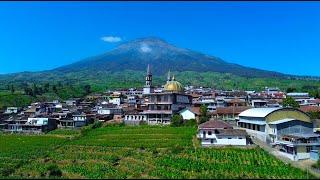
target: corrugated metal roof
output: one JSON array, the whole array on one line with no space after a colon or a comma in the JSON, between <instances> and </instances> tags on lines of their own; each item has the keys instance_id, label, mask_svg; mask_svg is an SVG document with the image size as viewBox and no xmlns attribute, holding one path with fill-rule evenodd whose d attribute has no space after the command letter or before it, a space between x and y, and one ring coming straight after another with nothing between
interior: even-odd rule
<instances>
[{"instance_id":1,"label":"corrugated metal roof","mask_svg":"<svg viewBox=\"0 0 320 180\"><path fill-rule=\"evenodd\" d=\"M276 108L254 108L246 110L239 114L239 116L254 117L265 117L272 112L279 109L282 109L278 107Z\"/></svg>"}]
</instances>

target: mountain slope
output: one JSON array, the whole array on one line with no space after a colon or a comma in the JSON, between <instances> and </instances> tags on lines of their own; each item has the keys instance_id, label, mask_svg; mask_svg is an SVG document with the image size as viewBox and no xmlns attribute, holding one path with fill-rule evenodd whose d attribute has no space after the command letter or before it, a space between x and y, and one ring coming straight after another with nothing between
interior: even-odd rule
<instances>
[{"instance_id":1,"label":"mountain slope","mask_svg":"<svg viewBox=\"0 0 320 180\"><path fill-rule=\"evenodd\" d=\"M153 73L157 75L161 75L167 72L169 69L173 71L188 71L205 72L209 71L225 73L229 73L246 77L282 77L286 75L276 72L268 71L245 67L243 66L226 62L219 58L210 56L190 50L176 47L158 38L142 38L127 42L122 44L113 50L104 54L86 59L69 65L52 70L64 73L78 71L90 71L94 72L101 71L108 71L115 72L127 70L141 71L145 71L147 65L150 64L152 68Z\"/></svg>"}]
</instances>

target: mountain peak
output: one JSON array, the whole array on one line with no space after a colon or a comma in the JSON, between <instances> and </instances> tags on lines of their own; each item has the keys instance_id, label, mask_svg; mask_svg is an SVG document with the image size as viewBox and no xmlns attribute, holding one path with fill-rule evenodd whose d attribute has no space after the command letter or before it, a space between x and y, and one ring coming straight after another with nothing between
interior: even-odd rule
<instances>
[{"instance_id":1,"label":"mountain peak","mask_svg":"<svg viewBox=\"0 0 320 180\"><path fill-rule=\"evenodd\" d=\"M158 37L152 36L148 37L145 37L136 39L130 42L134 42L138 43L140 42L144 42L148 43L146 42L159 43L168 43L163 39Z\"/></svg>"},{"instance_id":2,"label":"mountain peak","mask_svg":"<svg viewBox=\"0 0 320 180\"><path fill-rule=\"evenodd\" d=\"M167 73L169 69L173 71L185 71L208 72L213 72L230 73L241 76L260 77L266 77L283 76L283 74L246 67L239 65L226 62L219 58L207 55L187 49L177 47L158 37L152 37L152 36L137 39L125 42L120 45L113 50L99 56L94 57L63 67L57 69L60 71L69 72L76 71L89 70L93 72L102 71L119 72L126 70L145 71L149 63L153 68L153 73L160 75Z\"/></svg>"}]
</instances>

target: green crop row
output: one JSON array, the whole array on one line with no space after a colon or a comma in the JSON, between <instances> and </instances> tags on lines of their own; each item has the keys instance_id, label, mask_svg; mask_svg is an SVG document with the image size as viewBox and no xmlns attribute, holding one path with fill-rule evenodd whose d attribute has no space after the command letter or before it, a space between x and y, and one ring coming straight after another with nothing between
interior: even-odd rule
<instances>
[{"instance_id":1,"label":"green crop row","mask_svg":"<svg viewBox=\"0 0 320 180\"><path fill-rule=\"evenodd\" d=\"M24 135L0 135L0 178L122 178L217 178L221 179L228 178L283 178L287 179L308 178L313 178L305 172L287 165L278 160L259 148L250 149L236 148L194 148L192 145L192 139L196 132L196 128L184 127L179 128L167 127L160 127L156 126L152 127L144 126L137 127L115 126L108 126L100 128L88 130L86 133L71 139L67 136L80 134L79 130L57 130L45 135L32 136Z\"/></svg>"}]
</instances>

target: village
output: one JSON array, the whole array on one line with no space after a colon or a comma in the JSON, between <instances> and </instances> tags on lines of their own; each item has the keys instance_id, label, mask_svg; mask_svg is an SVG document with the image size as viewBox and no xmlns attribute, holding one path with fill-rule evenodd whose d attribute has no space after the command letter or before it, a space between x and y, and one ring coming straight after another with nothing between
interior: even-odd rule
<instances>
[{"instance_id":1,"label":"village","mask_svg":"<svg viewBox=\"0 0 320 180\"><path fill-rule=\"evenodd\" d=\"M310 96L308 93L300 92L285 93L276 87L266 87L265 91L257 92L252 90L244 91L233 90L229 91L218 90L211 88L183 86L169 70L166 83L160 87L154 87L152 81L152 71L148 65L145 80L145 86L141 89L132 88L106 92L99 94L91 94L83 98L70 99L62 102L57 100L50 102L35 102L26 107L8 107L0 111L0 130L6 133L23 133L42 134L58 128L79 128L95 122L116 123L123 123L127 125L173 125L173 119L181 118L180 122L193 122L198 125L198 133L196 137L200 140L202 147L231 145L238 146L248 146L258 141L278 151L280 155L294 161L306 159L319 160L318 152L320 148L319 120L309 115L311 113L320 113L320 100ZM283 106L283 101L290 96L300 107Z\"/></svg>"}]
</instances>

